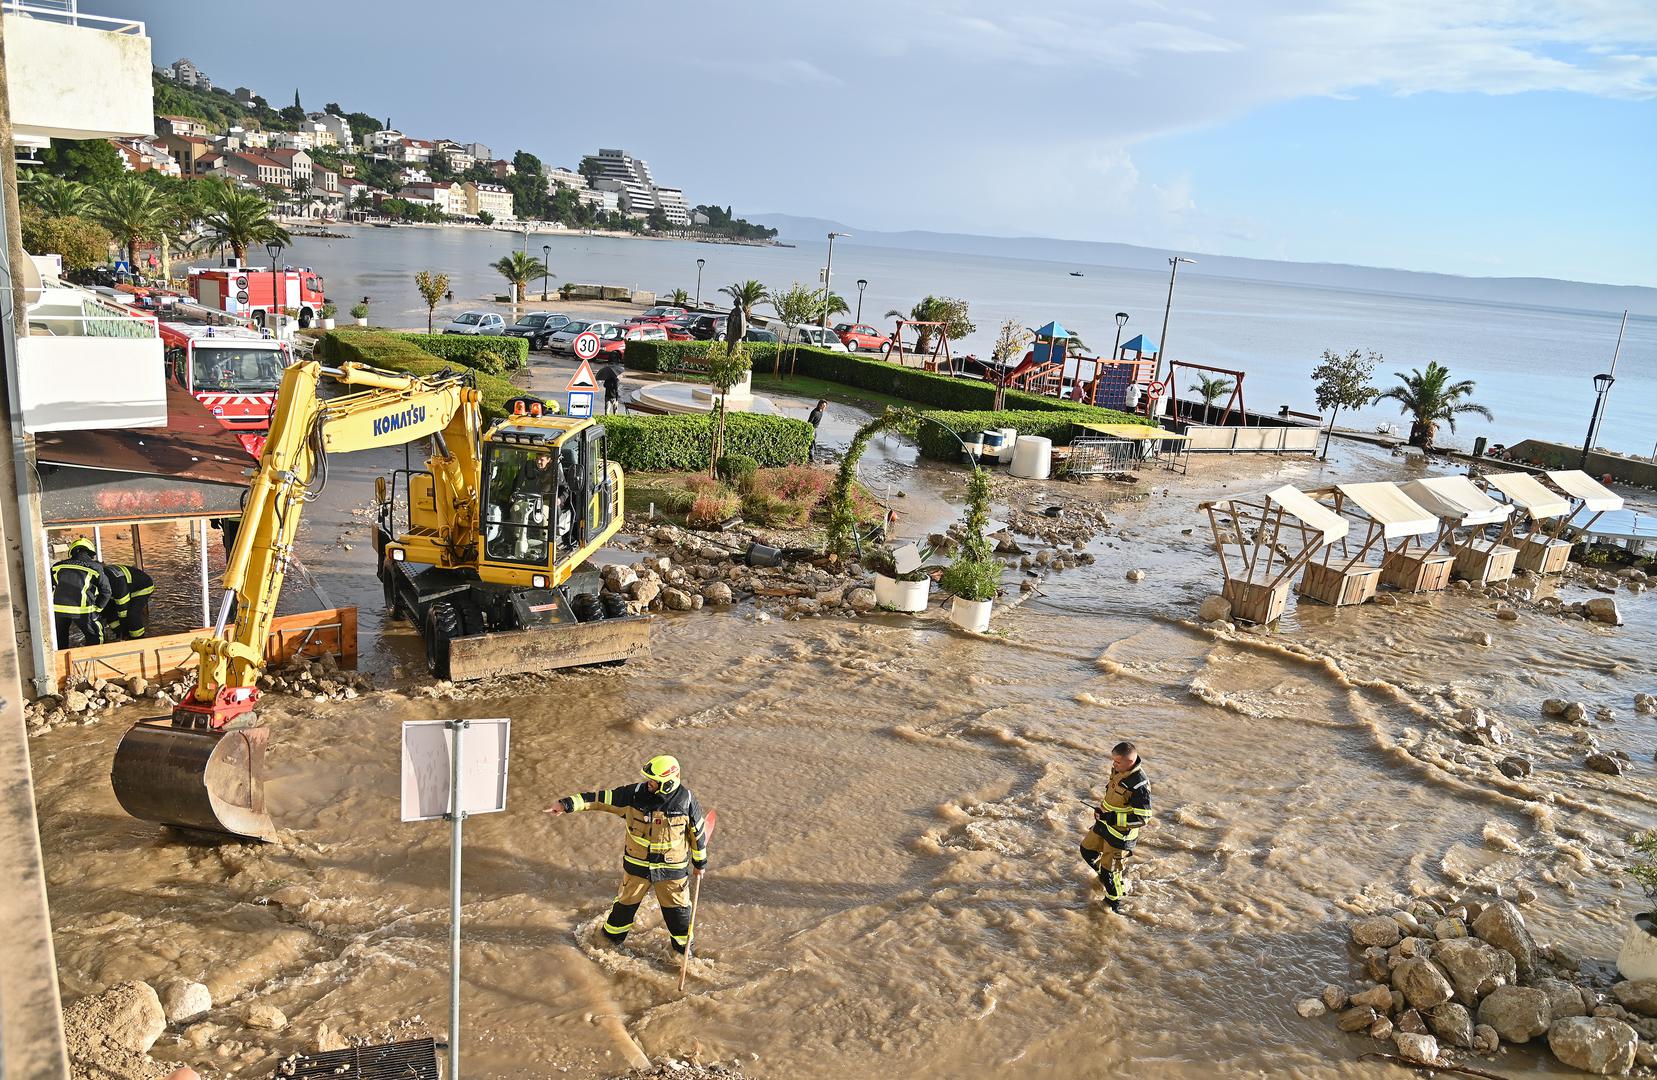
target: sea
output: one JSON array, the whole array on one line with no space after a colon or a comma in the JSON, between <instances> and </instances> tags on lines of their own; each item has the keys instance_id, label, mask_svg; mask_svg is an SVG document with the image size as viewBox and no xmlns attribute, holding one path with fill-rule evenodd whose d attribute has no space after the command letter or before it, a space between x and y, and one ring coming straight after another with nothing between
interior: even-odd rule
<instances>
[{"instance_id":1,"label":"sea","mask_svg":"<svg viewBox=\"0 0 1657 1080\"><path fill-rule=\"evenodd\" d=\"M1317 413L1310 374L1325 350L1379 352L1374 384L1383 389L1397 385L1397 374L1438 362L1476 385L1470 399L1491 409L1493 420L1469 414L1440 434L1440 444L1467 447L1481 435L1497 446L1532 437L1581 445L1595 404L1594 375L1614 369L1615 383L1606 397L1597 446L1641 456L1657 454L1657 317L1631 314L1618 349L1620 310L1583 310L1240 279L1204 273L1201 265L1182 267L1169 305L1167 275L1123 268L858 245L854 237L834 244L833 287L855 309L846 317L890 327L889 311L907 310L928 293L967 300L976 332L951 344L953 352L987 356L1000 326L1010 319L1029 329L1057 320L1099 354L1108 354L1116 337L1115 312L1127 312L1122 341L1140 334L1161 341L1166 310L1168 357L1242 373L1243 403L1252 411ZM708 306L723 306L720 287L752 278L780 291L795 282L816 286L829 252L822 241L772 247L594 236L564 231L519 233L479 229L345 227L346 239L296 237L284 260L319 271L343 318L353 303L367 297L377 325L418 326L427 313L414 287L414 274L423 269L449 274L455 299L439 308L438 315L491 306L507 285L490 265L513 249L549 259L552 291L565 282L616 285L664 294L681 287ZM1341 418L1342 425L1407 433L1409 424L1393 401L1382 401ZM1181 374L1178 389L1186 397L1199 372Z\"/></svg>"}]
</instances>

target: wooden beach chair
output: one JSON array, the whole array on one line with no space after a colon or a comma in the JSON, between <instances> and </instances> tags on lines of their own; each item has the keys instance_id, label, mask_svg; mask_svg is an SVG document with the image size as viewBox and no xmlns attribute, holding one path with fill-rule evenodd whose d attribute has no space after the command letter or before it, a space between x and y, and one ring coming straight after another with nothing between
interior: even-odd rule
<instances>
[{"instance_id":1,"label":"wooden beach chair","mask_svg":"<svg viewBox=\"0 0 1657 1080\"><path fill-rule=\"evenodd\" d=\"M1297 591L1303 597L1334 606L1361 604L1374 597L1393 553L1398 552L1393 575L1409 591L1425 591L1423 587L1442 588L1447 581L1453 556L1422 550L1415 556L1407 554L1423 535L1436 537L1440 521L1388 482L1341 484L1307 493L1363 530L1361 540L1355 531L1322 549L1321 559L1309 563Z\"/></svg>"},{"instance_id":2,"label":"wooden beach chair","mask_svg":"<svg viewBox=\"0 0 1657 1080\"><path fill-rule=\"evenodd\" d=\"M1409 481L1400 486L1402 493L1438 518L1440 525L1435 547L1442 547L1453 555L1452 576L1483 585L1506 580L1512 575L1518 551L1486 536L1487 527L1507 522L1513 507L1497 503L1465 476L1446 476Z\"/></svg>"},{"instance_id":3,"label":"wooden beach chair","mask_svg":"<svg viewBox=\"0 0 1657 1080\"><path fill-rule=\"evenodd\" d=\"M1291 577L1305 566L1319 550L1346 537L1351 528L1348 520L1294 487L1284 486L1268 491L1205 503L1200 506L1208 514L1224 579L1222 593L1232 605L1232 617L1239 621L1265 625L1279 619L1286 609Z\"/></svg>"},{"instance_id":4,"label":"wooden beach chair","mask_svg":"<svg viewBox=\"0 0 1657 1080\"><path fill-rule=\"evenodd\" d=\"M1499 541L1517 549L1516 567L1533 574L1546 575L1561 572L1568 561L1572 543L1559 538L1572 509L1569 499L1543 485L1535 476L1524 472L1486 474L1483 479L1488 490L1493 489L1518 509L1509 517ZM1526 532L1519 534L1522 518Z\"/></svg>"}]
</instances>

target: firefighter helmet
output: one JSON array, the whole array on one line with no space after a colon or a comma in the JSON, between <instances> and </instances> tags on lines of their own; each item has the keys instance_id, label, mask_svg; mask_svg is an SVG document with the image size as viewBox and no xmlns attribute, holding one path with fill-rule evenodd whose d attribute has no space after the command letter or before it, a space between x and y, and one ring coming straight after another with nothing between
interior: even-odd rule
<instances>
[{"instance_id":1,"label":"firefighter helmet","mask_svg":"<svg viewBox=\"0 0 1657 1080\"><path fill-rule=\"evenodd\" d=\"M72 557L79 551L83 549L90 555L95 555L96 551L96 547L94 543L91 539L84 537L80 537L72 541L69 547L69 555Z\"/></svg>"},{"instance_id":2,"label":"firefighter helmet","mask_svg":"<svg viewBox=\"0 0 1657 1080\"><path fill-rule=\"evenodd\" d=\"M680 765L675 757L668 755L659 755L648 760L642 767L641 772L645 779L659 783L661 791L665 794L671 794L680 785Z\"/></svg>"}]
</instances>

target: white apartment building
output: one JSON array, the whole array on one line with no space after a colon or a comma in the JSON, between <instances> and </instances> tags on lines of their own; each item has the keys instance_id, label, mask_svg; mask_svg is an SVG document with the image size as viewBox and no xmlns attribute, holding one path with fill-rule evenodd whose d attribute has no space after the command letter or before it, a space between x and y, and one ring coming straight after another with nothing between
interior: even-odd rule
<instances>
[{"instance_id":1,"label":"white apartment building","mask_svg":"<svg viewBox=\"0 0 1657 1080\"><path fill-rule=\"evenodd\" d=\"M578 192L588 187L586 179L577 172L560 167L551 167L542 170L546 179L548 193L552 195L559 184Z\"/></svg>"},{"instance_id":2,"label":"white apartment building","mask_svg":"<svg viewBox=\"0 0 1657 1080\"><path fill-rule=\"evenodd\" d=\"M477 161L489 161L495 158L490 147L482 143L474 142L469 144L464 144L462 148Z\"/></svg>"},{"instance_id":3,"label":"white apartment building","mask_svg":"<svg viewBox=\"0 0 1657 1080\"><path fill-rule=\"evenodd\" d=\"M429 203L447 215L464 216L468 215L469 198L464 186L458 183L419 182L406 185L399 193L400 197L416 202Z\"/></svg>"},{"instance_id":4,"label":"white apartment building","mask_svg":"<svg viewBox=\"0 0 1657 1080\"><path fill-rule=\"evenodd\" d=\"M655 191L658 205L671 225L681 227L687 226L690 222L690 211L684 199L682 190L657 187Z\"/></svg>"},{"instance_id":5,"label":"white apartment building","mask_svg":"<svg viewBox=\"0 0 1657 1080\"><path fill-rule=\"evenodd\" d=\"M331 134L333 141L324 145L336 145L348 151L355 149L355 138L349 122L343 117L328 113L310 113L307 118Z\"/></svg>"},{"instance_id":6,"label":"white apartment building","mask_svg":"<svg viewBox=\"0 0 1657 1080\"><path fill-rule=\"evenodd\" d=\"M404 137L402 133L395 129L386 128L381 130L369 133L364 140L366 149L370 152L376 152L384 154L390 154L403 143Z\"/></svg>"},{"instance_id":7,"label":"white apartment building","mask_svg":"<svg viewBox=\"0 0 1657 1080\"><path fill-rule=\"evenodd\" d=\"M308 151L314 148L315 144L311 133L304 131L289 132L283 131L270 132L270 146L274 149Z\"/></svg>"},{"instance_id":8,"label":"white apartment building","mask_svg":"<svg viewBox=\"0 0 1657 1080\"><path fill-rule=\"evenodd\" d=\"M407 164L426 164L431 161L434 147L433 141L423 140L404 138L392 152L394 160Z\"/></svg>"},{"instance_id":9,"label":"white apartment building","mask_svg":"<svg viewBox=\"0 0 1657 1080\"><path fill-rule=\"evenodd\" d=\"M210 90L212 86L211 79L203 72L188 58L180 58L171 67L174 79L180 86Z\"/></svg>"},{"instance_id":10,"label":"white apartment building","mask_svg":"<svg viewBox=\"0 0 1657 1080\"><path fill-rule=\"evenodd\" d=\"M514 219L513 194L503 186L492 184L482 184L470 181L464 184L467 202L466 213L471 216L477 216L482 213L488 213L496 220Z\"/></svg>"}]
</instances>

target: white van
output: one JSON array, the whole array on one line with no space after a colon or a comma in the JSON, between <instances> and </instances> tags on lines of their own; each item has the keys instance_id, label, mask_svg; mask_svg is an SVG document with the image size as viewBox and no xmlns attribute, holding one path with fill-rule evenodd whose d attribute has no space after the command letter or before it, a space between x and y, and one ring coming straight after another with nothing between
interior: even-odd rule
<instances>
[{"instance_id":1,"label":"white van","mask_svg":"<svg viewBox=\"0 0 1657 1080\"><path fill-rule=\"evenodd\" d=\"M832 330L809 324L795 324L787 327L781 335L781 343L804 345L839 352L849 352L842 341Z\"/></svg>"}]
</instances>

